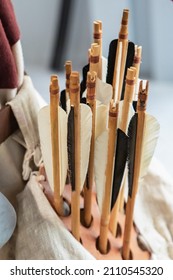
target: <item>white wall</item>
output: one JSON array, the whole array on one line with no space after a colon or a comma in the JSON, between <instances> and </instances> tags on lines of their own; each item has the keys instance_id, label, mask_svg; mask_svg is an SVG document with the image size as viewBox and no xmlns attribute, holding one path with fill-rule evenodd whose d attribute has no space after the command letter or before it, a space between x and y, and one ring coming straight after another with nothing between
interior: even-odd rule
<instances>
[{"instance_id":1,"label":"white wall","mask_svg":"<svg viewBox=\"0 0 173 280\"><path fill-rule=\"evenodd\" d=\"M93 20L100 19L103 23L103 53L106 57L108 53L108 48L110 41L118 36L123 8L130 8L129 29L129 39L143 47L141 71L143 77L173 81L172 69L173 55L173 34L172 30L173 24L173 2L169 0L135 0L131 1L127 0L90 0L84 1L80 0L76 0L75 9L69 31L69 41L66 55L66 59L72 59L75 70L80 70L81 66L87 61L87 52L92 40L92 34ZM25 61L25 65L30 64L36 64L44 67L49 66L52 55L55 29L58 28L57 23L58 23L61 0L12 0L19 23L22 35L22 41Z\"/></svg>"},{"instance_id":2,"label":"white wall","mask_svg":"<svg viewBox=\"0 0 173 280\"><path fill-rule=\"evenodd\" d=\"M103 55L107 57L108 54L109 44L112 40L118 38L123 8L129 8L131 11L131 3L127 0L121 0L123 1L115 0L88 0L86 1L76 0L77 5L75 6L76 8L74 15L74 21L71 26L71 33L69 34L69 38L70 44L67 52L69 57L71 57L74 62L77 61L80 66L87 61L88 50L90 46L93 41L92 37L93 31L93 20L101 20L103 24ZM133 25L133 18L130 12L129 23L129 39L133 41L134 40Z\"/></svg>"},{"instance_id":3,"label":"white wall","mask_svg":"<svg viewBox=\"0 0 173 280\"><path fill-rule=\"evenodd\" d=\"M54 39L54 33L57 26L58 20L57 16L61 1L57 0L27 0L23 1L19 0L12 0L20 28L21 32L21 39L24 53L25 65L32 64L38 64L43 66L49 66L51 58L52 52L52 46Z\"/></svg>"},{"instance_id":4,"label":"white wall","mask_svg":"<svg viewBox=\"0 0 173 280\"><path fill-rule=\"evenodd\" d=\"M151 5L150 9L151 21L151 43L152 59L152 63L151 65L153 77L160 80L173 81L173 2L169 0L152 0L150 4Z\"/></svg>"},{"instance_id":5,"label":"white wall","mask_svg":"<svg viewBox=\"0 0 173 280\"><path fill-rule=\"evenodd\" d=\"M173 25L173 2L170 0L132 0L132 10L134 14L135 25L134 26L134 31L136 35L137 42L141 42L143 49L143 56L142 69L144 73L154 79L162 80L173 81L172 66L173 68L173 33L172 29Z\"/></svg>"}]
</instances>

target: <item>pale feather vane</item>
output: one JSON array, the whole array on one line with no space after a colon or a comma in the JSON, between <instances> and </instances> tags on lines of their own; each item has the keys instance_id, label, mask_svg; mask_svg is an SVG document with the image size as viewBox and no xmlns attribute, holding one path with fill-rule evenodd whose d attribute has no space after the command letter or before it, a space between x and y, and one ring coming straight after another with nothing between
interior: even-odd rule
<instances>
[{"instance_id":1,"label":"pale feather vane","mask_svg":"<svg viewBox=\"0 0 173 280\"><path fill-rule=\"evenodd\" d=\"M84 104L80 104L81 114L81 184L80 182L81 190L82 190L86 176L88 168L89 160L90 146L92 127L92 114L91 110L89 106Z\"/></svg>"},{"instance_id":2,"label":"pale feather vane","mask_svg":"<svg viewBox=\"0 0 173 280\"><path fill-rule=\"evenodd\" d=\"M140 172L140 179L142 179L147 173L148 168L154 153L157 143L158 138L159 136L160 126L157 120L152 116L148 114L146 114L145 122L145 126L143 140L143 145L142 156Z\"/></svg>"},{"instance_id":3,"label":"pale feather vane","mask_svg":"<svg viewBox=\"0 0 173 280\"><path fill-rule=\"evenodd\" d=\"M40 140L43 159L47 176L51 188L53 191L53 176L52 155L52 151L51 136L50 115L50 107L49 105L44 107L39 111L38 117L38 121ZM59 141L60 145L60 158L61 174L60 178L61 182L61 191L60 195L61 195L64 189L67 173L68 162L67 159L67 116L63 109L59 107L59 120L60 128L59 126L60 134L59 132L60 137Z\"/></svg>"}]
</instances>

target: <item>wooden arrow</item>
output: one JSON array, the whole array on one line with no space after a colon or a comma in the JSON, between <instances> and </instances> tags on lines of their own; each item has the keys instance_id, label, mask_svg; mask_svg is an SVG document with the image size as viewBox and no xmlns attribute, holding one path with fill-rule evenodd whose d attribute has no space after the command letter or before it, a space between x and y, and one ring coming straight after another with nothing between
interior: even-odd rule
<instances>
[{"instance_id":1,"label":"wooden arrow","mask_svg":"<svg viewBox=\"0 0 173 280\"><path fill-rule=\"evenodd\" d=\"M113 100L110 104L109 115L109 119L108 130L109 128L108 137L108 146L104 148L109 150L108 151L107 158L106 171L106 175L105 188L103 200L102 205L101 219L100 226L100 231L99 242L98 246L101 253L106 254L108 249L108 231L109 227L110 211L111 204L112 186L112 178L114 162L115 149L116 141L117 123L118 117L118 104L114 104Z\"/></svg>"},{"instance_id":2,"label":"wooden arrow","mask_svg":"<svg viewBox=\"0 0 173 280\"><path fill-rule=\"evenodd\" d=\"M60 157L60 147L59 138L60 140L59 131L59 87L58 80L57 76L51 76L50 93L50 110L51 130L52 151L53 175L54 189L54 203L56 210L59 215L63 215L64 214L63 205L63 199L61 195L61 182L60 175L61 171L60 170L61 166Z\"/></svg>"},{"instance_id":3,"label":"wooden arrow","mask_svg":"<svg viewBox=\"0 0 173 280\"><path fill-rule=\"evenodd\" d=\"M129 127L128 131L129 139L129 158L128 162L129 166L129 191L127 204L126 208L126 212L125 229L124 234L122 255L124 259L130 259L130 245L131 231L133 223L133 215L135 203L135 200L141 178L146 175L147 170L155 149L159 133L159 125L156 119L150 115L146 114L146 104L148 93L148 81L144 89L142 80L140 83L139 91L137 108L137 112L132 118Z\"/></svg>"},{"instance_id":4,"label":"wooden arrow","mask_svg":"<svg viewBox=\"0 0 173 280\"><path fill-rule=\"evenodd\" d=\"M142 47L136 45L135 48L135 55L133 63L133 67L130 68L135 70L135 83L133 97L133 106L136 111L136 106L138 97L139 79L140 66L141 62L142 51ZM123 184L121 192L120 202L120 206L119 207L121 212L125 211L124 210L124 193L127 180L127 169L126 171L126 175L124 177ZM127 126L126 128L126 134L127 132Z\"/></svg>"},{"instance_id":5,"label":"wooden arrow","mask_svg":"<svg viewBox=\"0 0 173 280\"><path fill-rule=\"evenodd\" d=\"M90 153L88 171L86 181L84 187L84 223L86 227L89 227L91 223L92 219L92 193L94 181L94 159L95 139L95 126L96 120L95 122L96 116L96 92L95 94L96 88L96 76L97 78L96 72L88 72L87 79L87 103L90 107L92 112L92 133L91 140Z\"/></svg>"},{"instance_id":6,"label":"wooden arrow","mask_svg":"<svg viewBox=\"0 0 173 280\"><path fill-rule=\"evenodd\" d=\"M131 111L135 82L135 70L131 68L127 69L126 83L124 99L121 103L122 109L120 119L117 141L117 148L115 156L114 174L113 179L112 204L111 202L111 206L112 210L111 213L110 224L109 226L111 231L114 236L116 236L117 225L117 221L121 196L121 192L122 190L124 196L124 189L120 190L123 180L124 175L125 177L125 169L127 158L127 138L126 136L129 123L129 119L131 119L131 115L130 111Z\"/></svg>"},{"instance_id":7,"label":"wooden arrow","mask_svg":"<svg viewBox=\"0 0 173 280\"><path fill-rule=\"evenodd\" d=\"M70 82L70 75L72 71L72 62L70 61L66 61L65 65L66 79L66 88L62 91L61 92L60 100L61 106L67 113L67 101L69 100L70 96L69 86Z\"/></svg>"},{"instance_id":8,"label":"wooden arrow","mask_svg":"<svg viewBox=\"0 0 173 280\"><path fill-rule=\"evenodd\" d=\"M99 79L102 80L102 21L98 20L96 21L94 21L93 26L94 31L93 34L94 43L97 43L98 44L100 48L99 59L99 70L97 74Z\"/></svg>"},{"instance_id":9,"label":"wooden arrow","mask_svg":"<svg viewBox=\"0 0 173 280\"><path fill-rule=\"evenodd\" d=\"M64 202L62 197L66 179L67 175L67 116L63 109L59 105L59 92L58 77L55 75L51 76L50 91L50 105L45 106L39 111L38 116L38 123L40 140L43 159L46 173L50 188L50 189L45 192L47 195L49 192L48 199L52 200L52 205L55 209L59 215L69 215L69 206Z\"/></svg>"},{"instance_id":10,"label":"wooden arrow","mask_svg":"<svg viewBox=\"0 0 173 280\"><path fill-rule=\"evenodd\" d=\"M71 177L72 190L71 205L71 212L72 216L71 223L71 230L74 237L80 242L80 93L79 76L79 72L72 71L70 78L70 98L71 108L68 119L68 147L69 165Z\"/></svg>"},{"instance_id":11,"label":"wooden arrow","mask_svg":"<svg viewBox=\"0 0 173 280\"><path fill-rule=\"evenodd\" d=\"M119 54L119 44L121 41L122 45L122 52L120 70L120 76L118 88L118 95L117 100L123 100L124 98L124 88L123 90L124 84L124 79L126 75L127 71L127 69L131 66L132 66L134 58L134 43L133 43L129 41L128 43L128 26L129 10L124 8L123 12L119 36L118 40L114 40L110 43L109 50L108 61L108 65L107 80L106 78L107 83L112 84L113 84L113 76L116 81L118 79L115 77L117 73L119 73L117 70L118 66ZM113 92L113 99L114 97L114 90Z\"/></svg>"},{"instance_id":12,"label":"wooden arrow","mask_svg":"<svg viewBox=\"0 0 173 280\"><path fill-rule=\"evenodd\" d=\"M91 44L90 55L90 61L89 65L90 63L89 70L91 72L96 72L98 76L99 71L99 67L100 53L100 47L97 43L93 43Z\"/></svg>"}]
</instances>

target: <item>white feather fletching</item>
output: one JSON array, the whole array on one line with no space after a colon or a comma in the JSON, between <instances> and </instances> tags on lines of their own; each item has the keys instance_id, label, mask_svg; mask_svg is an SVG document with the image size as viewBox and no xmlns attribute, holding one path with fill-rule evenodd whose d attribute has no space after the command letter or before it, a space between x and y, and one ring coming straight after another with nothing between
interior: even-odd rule
<instances>
[{"instance_id":1,"label":"white feather fletching","mask_svg":"<svg viewBox=\"0 0 173 280\"><path fill-rule=\"evenodd\" d=\"M39 111L38 118L38 123L40 140L43 159L45 167L46 173L50 186L53 190L54 186L53 185L53 175L52 154L51 134L50 113L50 107L49 105L44 107ZM64 110L60 107L59 108L59 133L60 137L59 141L60 149L60 174L61 185L60 187L61 191L60 195L63 192L66 180L68 166L67 147L67 115Z\"/></svg>"},{"instance_id":2,"label":"white feather fletching","mask_svg":"<svg viewBox=\"0 0 173 280\"><path fill-rule=\"evenodd\" d=\"M90 147L91 138L92 128L92 112L89 106L84 104L80 104L81 114L81 165L80 182L81 190L82 190L85 180L88 168L89 161Z\"/></svg>"},{"instance_id":3,"label":"white feather fletching","mask_svg":"<svg viewBox=\"0 0 173 280\"><path fill-rule=\"evenodd\" d=\"M119 111L118 115L119 113L118 122L118 128L122 129L121 128L121 124L123 111L123 106L124 100L121 100L119 103ZM127 126L128 128L131 119L135 113L134 109L132 105L131 103L128 114L128 119ZM125 131L124 131L125 133L127 132Z\"/></svg>"},{"instance_id":4,"label":"white feather fletching","mask_svg":"<svg viewBox=\"0 0 173 280\"><path fill-rule=\"evenodd\" d=\"M142 179L147 173L148 168L154 153L157 142L159 136L160 126L157 120L152 116L148 114L146 114L145 119L145 124L143 140L142 155L140 173L140 179Z\"/></svg>"},{"instance_id":5,"label":"white feather fletching","mask_svg":"<svg viewBox=\"0 0 173 280\"><path fill-rule=\"evenodd\" d=\"M107 157L108 153L108 130L104 130L101 135L96 139L95 144L94 164L94 168L95 180L97 197L98 205L101 213L102 209L102 204L105 190L106 174Z\"/></svg>"},{"instance_id":6,"label":"white feather fletching","mask_svg":"<svg viewBox=\"0 0 173 280\"><path fill-rule=\"evenodd\" d=\"M70 100L69 98L66 102L66 106L67 116L70 112Z\"/></svg>"},{"instance_id":7,"label":"white feather fletching","mask_svg":"<svg viewBox=\"0 0 173 280\"><path fill-rule=\"evenodd\" d=\"M111 85L105 82L104 82L98 78L96 80L96 99L102 103L102 104L109 105L110 102L112 98L112 90L113 90ZM87 88L83 93L82 97L86 97L87 93Z\"/></svg>"},{"instance_id":8,"label":"white feather fletching","mask_svg":"<svg viewBox=\"0 0 173 280\"><path fill-rule=\"evenodd\" d=\"M94 162L94 168L95 180L97 196L98 203L100 211L102 210L102 203L104 194L106 177L106 167L107 163L108 145L108 107L105 105L99 105L97 106L96 115L96 126L95 141Z\"/></svg>"},{"instance_id":9,"label":"white feather fletching","mask_svg":"<svg viewBox=\"0 0 173 280\"><path fill-rule=\"evenodd\" d=\"M96 114L95 129L95 139L105 130L107 129L108 125L108 112L109 110L108 106L102 104L98 104L97 102Z\"/></svg>"},{"instance_id":10,"label":"white feather fletching","mask_svg":"<svg viewBox=\"0 0 173 280\"><path fill-rule=\"evenodd\" d=\"M105 82L106 82L107 70L107 57L106 59L103 55L102 57L102 81Z\"/></svg>"},{"instance_id":11,"label":"white feather fletching","mask_svg":"<svg viewBox=\"0 0 173 280\"><path fill-rule=\"evenodd\" d=\"M102 104L109 105L110 102L112 98L112 90L113 90L111 85L107 83L104 82L98 78L97 77L96 84L96 99L100 101L101 101Z\"/></svg>"}]
</instances>

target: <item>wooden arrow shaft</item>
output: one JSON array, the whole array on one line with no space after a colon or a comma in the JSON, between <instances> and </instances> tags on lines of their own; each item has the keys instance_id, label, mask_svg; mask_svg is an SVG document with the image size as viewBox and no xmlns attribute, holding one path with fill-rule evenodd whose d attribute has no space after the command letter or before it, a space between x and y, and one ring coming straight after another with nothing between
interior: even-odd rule
<instances>
[{"instance_id":1,"label":"wooden arrow shaft","mask_svg":"<svg viewBox=\"0 0 173 280\"><path fill-rule=\"evenodd\" d=\"M102 81L102 22L100 21L94 21L94 30L93 35L94 43L97 43L98 44L100 48L99 57L99 64L98 79L99 77Z\"/></svg>"},{"instance_id":2,"label":"wooden arrow shaft","mask_svg":"<svg viewBox=\"0 0 173 280\"><path fill-rule=\"evenodd\" d=\"M80 165L81 152L80 149L80 141L81 137L80 132L80 120L81 122L80 113L80 105L79 100L80 96L79 87L79 73L77 72L72 72L71 76L70 77L70 96L71 106L74 106L74 132L75 152L75 189L72 193L71 202L71 214L72 212L71 228L73 236L79 241L80 241L80 175L81 177L80 170L81 170Z\"/></svg>"},{"instance_id":3,"label":"wooden arrow shaft","mask_svg":"<svg viewBox=\"0 0 173 280\"><path fill-rule=\"evenodd\" d=\"M55 94L51 90L50 95L50 110L51 130L51 134L52 152L52 156L53 174L54 194L54 202L56 210L57 211L59 215L63 215L63 200L60 194L61 178L60 180L61 169L60 156L59 137L59 96L57 91Z\"/></svg>"},{"instance_id":4,"label":"wooden arrow shaft","mask_svg":"<svg viewBox=\"0 0 173 280\"><path fill-rule=\"evenodd\" d=\"M142 151L143 137L145 122L145 112L140 111L139 110L138 115L137 134L136 139L135 158L133 178L132 193L132 197L128 197L126 212L125 229L124 231L123 248L122 254L124 259L129 259L130 253L130 244L131 234L133 222L133 215L135 202L136 194L138 189L140 172L141 161L142 155Z\"/></svg>"},{"instance_id":5,"label":"wooden arrow shaft","mask_svg":"<svg viewBox=\"0 0 173 280\"><path fill-rule=\"evenodd\" d=\"M96 80L97 76L96 72L88 72L87 77L87 103L90 107L92 112L92 131L90 148L89 161L87 176L84 187L84 223L88 228L91 223L92 219L92 212L91 214L92 208L92 193L94 181L94 159L95 139L95 132L96 112L96 94L95 89L96 91Z\"/></svg>"},{"instance_id":6,"label":"wooden arrow shaft","mask_svg":"<svg viewBox=\"0 0 173 280\"><path fill-rule=\"evenodd\" d=\"M96 117L95 113L96 109L96 102L94 102L94 104L89 106L91 109L93 114L92 115L92 133L90 149L89 162L87 178L85 183L84 190L84 222L86 226L89 226L91 222L92 216L92 195L94 180L94 158L95 140L95 121Z\"/></svg>"},{"instance_id":7,"label":"wooden arrow shaft","mask_svg":"<svg viewBox=\"0 0 173 280\"><path fill-rule=\"evenodd\" d=\"M112 190L112 180L113 174L114 160L116 144L117 118L117 112L118 106L116 106L116 108L111 105L109 105L113 108L110 108L109 117L109 126L108 147L108 154L107 158L106 175L105 191L102 206L101 220L100 229L99 244L99 248L100 252L104 254L107 252L108 236L109 225L110 215L111 198Z\"/></svg>"},{"instance_id":8,"label":"wooden arrow shaft","mask_svg":"<svg viewBox=\"0 0 173 280\"><path fill-rule=\"evenodd\" d=\"M89 71L92 72L96 72L98 75L99 71L99 67L100 53L100 47L97 43L93 43L91 46L90 53L90 64Z\"/></svg>"},{"instance_id":9,"label":"wooden arrow shaft","mask_svg":"<svg viewBox=\"0 0 173 280\"><path fill-rule=\"evenodd\" d=\"M126 81L125 93L124 98L122 112L121 120L120 125L120 129L127 134L128 122L129 116L129 112L133 97L134 88L135 82L135 73L134 69L131 69L131 68L127 70ZM117 225L117 221L119 209L121 204L121 202L122 200L124 204L124 191L126 179L125 179L127 174L126 169L125 167L125 172L122 183L122 186L116 202L112 210L111 214L110 225L110 229L113 235L116 236Z\"/></svg>"},{"instance_id":10,"label":"wooden arrow shaft","mask_svg":"<svg viewBox=\"0 0 173 280\"><path fill-rule=\"evenodd\" d=\"M128 45L128 24L129 10L125 9L123 11L121 26L119 34L118 45L121 41L122 45L122 54L121 58L120 73L119 83L118 92L118 102L121 98L121 95L123 84L125 69L126 61L127 57Z\"/></svg>"}]
</instances>

